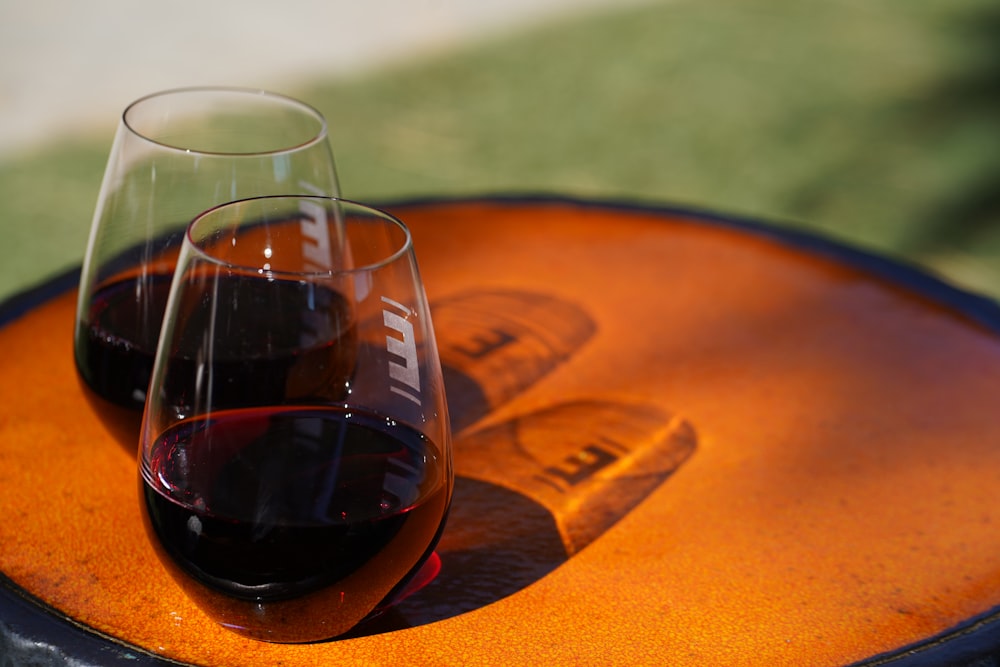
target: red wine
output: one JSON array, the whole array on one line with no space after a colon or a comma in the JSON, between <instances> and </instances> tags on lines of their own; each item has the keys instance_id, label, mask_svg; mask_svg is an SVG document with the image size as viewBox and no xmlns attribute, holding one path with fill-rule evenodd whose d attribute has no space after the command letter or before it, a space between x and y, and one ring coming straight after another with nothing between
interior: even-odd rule
<instances>
[{"instance_id":1,"label":"red wine","mask_svg":"<svg viewBox=\"0 0 1000 667\"><path fill-rule=\"evenodd\" d=\"M356 334L348 302L336 291L292 280L265 280L226 275L217 280L188 284L175 326L186 332L171 353L174 358L165 381L172 397L189 398L198 390L193 384L200 367L208 364L215 375L213 404L217 407L276 404L290 400L339 398L353 368ZM131 447L135 445L171 279L167 274L156 274L111 282L95 291L88 319L77 336L76 359L78 372L98 412L116 435ZM215 336L215 352L207 360L200 346L203 335Z\"/></svg>"},{"instance_id":2,"label":"red wine","mask_svg":"<svg viewBox=\"0 0 1000 667\"><path fill-rule=\"evenodd\" d=\"M151 449L148 465L141 466L140 484L148 529L175 577L199 606L222 624L251 637L272 641L303 642L330 638L346 632L403 585L432 552L443 527L451 495L450 463L436 445L413 428L371 413L324 407L274 407L230 411L178 424L160 436Z\"/></svg>"},{"instance_id":3,"label":"red wine","mask_svg":"<svg viewBox=\"0 0 1000 667\"><path fill-rule=\"evenodd\" d=\"M78 371L81 377L95 393L117 406L142 411L172 276L168 274L154 274L149 276L121 279L98 288L92 298L87 321L79 323L83 330L78 332L75 354Z\"/></svg>"}]
</instances>

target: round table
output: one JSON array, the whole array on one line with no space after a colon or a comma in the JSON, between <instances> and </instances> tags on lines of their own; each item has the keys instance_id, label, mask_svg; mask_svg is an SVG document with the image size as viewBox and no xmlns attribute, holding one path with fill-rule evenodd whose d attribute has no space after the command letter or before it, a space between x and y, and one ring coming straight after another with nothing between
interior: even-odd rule
<instances>
[{"instance_id":1,"label":"round table","mask_svg":"<svg viewBox=\"0 0 1000 667\"><path fill-rule=\"evenodd\" d=\"M813 236L699 212L625 203L514 196L396 203L385 206L410 226L432 310L452 412L457 480L454 511L438 551L443 569L433 583L347 638L311 645L274 645L247 640L210 623L165 574L143 532L136 497L135 458L104 431L78 387L70 351L76 276L70 273L7 302L2 309L0 384L0 653L10 665L30 656L39 664L219 665L416 664L724 664L728 665L963 664L1000 654L1000 415L1000 310L989 300L955 289L920 270Z\"/></svg>"}]
</instances>

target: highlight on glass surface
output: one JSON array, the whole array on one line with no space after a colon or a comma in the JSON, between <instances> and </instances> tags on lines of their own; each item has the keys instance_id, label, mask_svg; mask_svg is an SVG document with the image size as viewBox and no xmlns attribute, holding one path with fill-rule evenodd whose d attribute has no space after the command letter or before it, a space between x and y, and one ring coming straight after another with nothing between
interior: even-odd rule
<instances>
[{"instance_id":1,"label":"highlight on glass surface","mask_svg":"<svg viewBox=\"0 0 1000 667\"><path fill-rule=\"evenodd\" d=\"M276 642L308 642L337 637L402 597L430 557L445 524L453 486L450 430L439 356L408 229L390 215L355 203L323 197L288 196L250 199L213 208L193 221L181 249L156 356L140 437L139 482L144 522L159 557L196 604L222 625L249 637Z\"/></svg>"},{"instance_id":2,"label":"highlight on glass surface","mask_svg":"<svg viewBox=\"0 0 1000 667\"><path fill-rule=\"evenodd\" d=\"M340 193L325 118L312 107L288 97L257 90L226 88L189 88L156 93L134 102L123 112L109 156L90 231L80 282L74 337L74 357L82 387L104 423L123 445L134 451L166 297L184 230L196 215L218 204L254 196L296 193L336 196Z\"/></svg>"}]
</instances>

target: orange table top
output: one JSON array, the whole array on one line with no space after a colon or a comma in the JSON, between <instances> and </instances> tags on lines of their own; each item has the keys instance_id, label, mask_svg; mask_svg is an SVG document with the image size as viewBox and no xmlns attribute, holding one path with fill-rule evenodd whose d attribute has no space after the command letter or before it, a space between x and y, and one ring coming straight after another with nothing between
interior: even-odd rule
<instances>
[{"instance_id":1,"label":"orange table top","mask_svg":"<svg viewBox=\"0 0 1000 667\"><path fill-rule=\"evenodd\" d=\"M444 568L432 584L350 638L298 647L254 642L212 625L162 570L142 529L136 492L134 455L108 437L78 387L71 355L74 290L46 299L0 328L0 537L0 571L37 606L137 652L197 665L429 664L683 664L842 665L907 655L918 658L968 640L998 652L996 611L1000 602L1000 410L1000 325L991 305L912 270L835 245L671 210L531 198L428 202L390 207L412 230L447 374L458 482L454 511L439 550Z\"/></svg>"}]
</instances>

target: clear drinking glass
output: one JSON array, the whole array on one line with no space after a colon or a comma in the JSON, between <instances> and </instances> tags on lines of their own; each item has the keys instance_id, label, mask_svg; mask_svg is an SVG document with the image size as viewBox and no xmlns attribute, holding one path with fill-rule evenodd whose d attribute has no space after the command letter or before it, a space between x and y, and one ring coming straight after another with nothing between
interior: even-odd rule
<instances>
[{"instance_id":1,"label":"clear drinking glass","mask_svg":"<svg viewBox=\"0 0 1000 667\"><path fill-rule=\"evenodd\" d=\"M221 203L252 196L295 193L337 196L339 188L325 120L317 110L291 98L256 90L221 88L189 88L157 93L134 102L124 111L111 149L92 224L81 277L74 335L74 354L79 377L87 395L110 431L128 448L135 447L165 301L184 229L198 213Z\"/></svg>"},{"instance_id":2,"label":"clear drinking glass","mask_svg":"<svg viewBox=\"0 0 1000 667\"><path fill-rule=\"evenodd\" d=\"M428 308L407 228L392 216L355 203L329 198L289 196L257 198L221 205L195 218L182 245L168 303L141 430L139 464L140 497L147 530L162 562L190 596L214 620L248 637L277 642L307 642L337 637L400 597L430 557L444 526L453 487L450 429L440 364Z\"/></svg>"}]
</instances>

